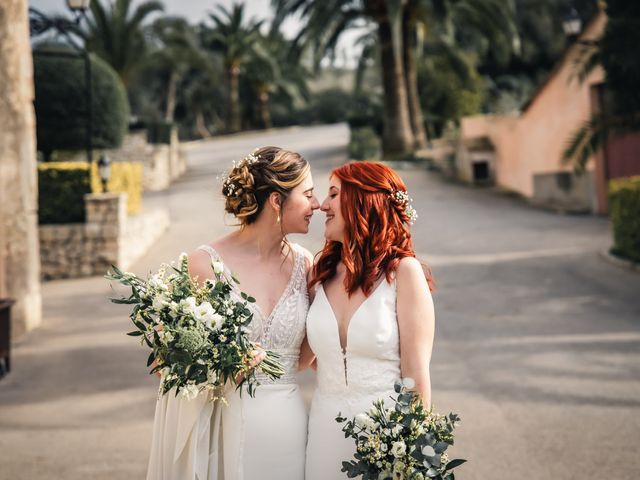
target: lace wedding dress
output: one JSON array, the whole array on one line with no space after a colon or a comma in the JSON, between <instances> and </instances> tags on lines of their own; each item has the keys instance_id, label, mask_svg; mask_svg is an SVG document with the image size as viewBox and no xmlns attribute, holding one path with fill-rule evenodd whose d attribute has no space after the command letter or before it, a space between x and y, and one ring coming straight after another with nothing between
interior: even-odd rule
<instances>
[{"instance_id":1,"label":"lace wedding dress","mask_svg":"<svg viewBox=\"0 0 640 480\"><path fill-rule=\"evenodd\" d=\"M305 480L345 480L346 474L340 471L342 462L351 460L355 452L355 444L351 438L345 439L341 425L334 420L339 413L348 418L370 409L373 401L379 398L387 399L394 394L394 383L400 376L399 332L397 323L395 279L390 284L384 279L356 310L348 323L346 348L342 350L337 320L323 287L319 288L307 317L307 338L317 358L317 388L312 403L309 417Z\"/></svg>"},{"instance_id":2,"label":"lace wedding dress","mask_svg":"<svg viewBox=\"0 0 640 480\"><path fill-rule=\"evenodd\" d=\"M256 373L261 384L252 399L245 391L241 396L232 389L226 393L227 405L217 402L213 403L203 394L191 401L177 397L171 392L159 398L156 408L151 452L147 480L249 480L259 478L263 480L302 480L304 476L305 448L307 437L307 414L296 380L300 347L305 334L305 322L309 305L304 256L298 247L294 245L294 266L288 285L270 315L265 315L255 303L249 305L253 313L250 329L251 340L260 342L264 348L278 352L286 373L274 382L260 373ZM204 245L198 248L209 253L213 260L225 262L212 247Z\"/></svg>"}]
</instances>

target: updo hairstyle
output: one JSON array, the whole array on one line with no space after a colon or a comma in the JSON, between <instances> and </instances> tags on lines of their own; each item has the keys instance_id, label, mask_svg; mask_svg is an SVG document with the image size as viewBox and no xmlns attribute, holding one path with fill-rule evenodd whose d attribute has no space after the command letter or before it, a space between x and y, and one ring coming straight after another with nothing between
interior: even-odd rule
<instances>
[{"instance_id":1,"label":"updo hairstyle","mask_svg":"<svg viewBox=\"0 0 640 480\"><path fill-rule=\"evenodd\" d=\"M292 190L301 184L310 171L310 165L300 154L271 146L267 146L258 149L246 157L240 163L235 164L223 182L222 191L225 198L225 211L235 216L242 226L248 225L256 221L264 207L271 193L276 192L281 195L281 209Z\"/></svg>"}]
</instances>

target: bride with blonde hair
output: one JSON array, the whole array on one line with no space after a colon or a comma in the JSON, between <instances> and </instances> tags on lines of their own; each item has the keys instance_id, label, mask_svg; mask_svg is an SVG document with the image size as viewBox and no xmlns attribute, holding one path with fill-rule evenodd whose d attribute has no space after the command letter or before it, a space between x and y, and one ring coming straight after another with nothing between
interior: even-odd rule
<instances>
[{"instance_id":1,"label":"bride with blonde hair","mask_svg":"<svg viewBox=\"0 0 640 480\"><path fill-rule=\"evenodd\" d=\"M152 445L147 480L235 480L260 478L264 480L299 480L304 479L307 415L296 379L296 372L310 363L311 355L305 339L305 324L309 303L307 275L312 265L312 255L303 248L286 240L289 233L308 233L310 219L319 205L314 195L309 163L300 154L275 147L262 147L232 168L222 186L226 211L237 219L239 227L226 236L199 247L188 256L191 276L201 283L213 277L212 262L222 262L227 273L233 273L241 282L239 288L257 300L249 305L253 315L249 328L250 339L277 353L286 373L275 382L260 373L256 374L260 383L253 398L230 387L226 394L227 405L212 401L205 392L191 402L168 393L159 398L156 409ZM261 353L256 353L255 365L263 358Z\"/></svg>"}]
</instances>

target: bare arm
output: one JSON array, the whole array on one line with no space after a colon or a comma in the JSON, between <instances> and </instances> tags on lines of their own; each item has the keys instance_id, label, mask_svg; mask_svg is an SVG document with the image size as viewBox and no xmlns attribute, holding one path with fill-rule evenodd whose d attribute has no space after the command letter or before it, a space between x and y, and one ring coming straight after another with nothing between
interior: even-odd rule
<instances>
[{"instance_id":1,"label":"bare arm","mask_svg":"<svg viewBox=\"0 0 640 480\"><path fill-rule=\"evenodd\" d=\"M412 378L416 382L415 391L420 394L426 407L431 406L430 362L432 351L435 326L435 318L433 302L423 270L418 260L410 256L401 260L397 270L397 310L400 339L401 373L403 378Z\"/></svg>"},{"instance_id":2,"label":"bare arm","mask_svg":"<svg viewBox=\"0 0 640 480\"><path fill-rule=\"evenodd\" d=\"M316 369L316 360L315 355L310 346L306 335L301 345L298 370L302 371L308 368ZM305 265L307 282L309 281L312 273L314 258L312 254L307 249L302 249L305 257ZM315 288L308 291L309 297L309 303L312 304L315 297Z\"/></svg>"}]
</instances>

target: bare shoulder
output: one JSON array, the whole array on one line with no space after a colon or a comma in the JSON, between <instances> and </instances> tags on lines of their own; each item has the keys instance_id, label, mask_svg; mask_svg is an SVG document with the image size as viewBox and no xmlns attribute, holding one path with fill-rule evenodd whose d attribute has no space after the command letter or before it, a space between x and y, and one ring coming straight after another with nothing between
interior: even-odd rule
<instances>
[{"instance_id":1,"label":"bare shoulder","mask_svg":"<svg viewBox=\"0 0 640 480\"><path fill-rule=\"evenodd\" d=\"M414 257L405 257L400 260L396 272L396 274L398 289L407 290L419 290L423 289L427 292L429 292L429 288L423 267L419 260Z\"/></svg>"},{"instance_id":2,"label":"bare shoulder","mask_svg":"<svg viewBox=\"0 0 640 480\"><path fill-rule=\"evenodd\" d=\"M212 271L211 262L211 257L209 253L202 249L196 249L188 254L188 266L191 277L196 278L201 281L203 281L211 276Z\"/></svg>"}]
</instances>

